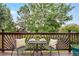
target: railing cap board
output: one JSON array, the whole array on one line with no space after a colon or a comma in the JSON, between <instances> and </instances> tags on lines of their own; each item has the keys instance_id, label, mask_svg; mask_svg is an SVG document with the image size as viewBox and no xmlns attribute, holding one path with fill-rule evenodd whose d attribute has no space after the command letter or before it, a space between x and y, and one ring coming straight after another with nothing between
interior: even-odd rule
<instances>
[{"instance_id":1,"label":"railing cap board","mask_svg":"<svg viewBox=\"0 0 79 59\"><path fill-rule=\"evenodd\" d=\"M21 34L26 35L27 34L34 35L38 34L43 35L49 35L58 34L62 35L65 34L69 35L67 34L79 34L79 33L51 33L53 32L49 33L28 33L24 32L26 33L22 32L0 32L0 34L8 34L6 35L15 34L16 35Z\"/></svg>"}]
</instances>

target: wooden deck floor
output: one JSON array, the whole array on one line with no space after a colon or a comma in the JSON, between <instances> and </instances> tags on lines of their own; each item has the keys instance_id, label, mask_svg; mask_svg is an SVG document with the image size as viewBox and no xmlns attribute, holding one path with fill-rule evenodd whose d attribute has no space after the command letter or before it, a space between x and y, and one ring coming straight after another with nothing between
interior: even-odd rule
<instances>
[{"instance_id":1,"label":"wooden deck floor","mask_svg":"<svg viewBox=\"0 0 79 59\"><path fill-rule=\"evenodd\" d=\"M60 51L60 56L72 56L72 54L69 54L68 51ZM11 51L5 51L3 54L0 50L0 56L11 56ZM31 54L30 51L25 51L23 55L20 54L19 56L29 56L33 56L31 55L32 51L31 50ZM49 51L43 51L43 56L50 56L49 53ZM52 54L52 56L58 56L58 55L57 51L53 51ZM36 53L35 52L34 56L41 56L40 53L40 52ZM14 51L13 56L17 56L16 51Z\"/></svg>"}]
</instances>

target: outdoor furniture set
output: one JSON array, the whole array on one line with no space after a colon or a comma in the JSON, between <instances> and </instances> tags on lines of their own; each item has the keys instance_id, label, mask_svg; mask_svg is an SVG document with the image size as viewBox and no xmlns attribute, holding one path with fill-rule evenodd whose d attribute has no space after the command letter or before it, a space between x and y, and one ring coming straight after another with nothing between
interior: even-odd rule
<instances>
[{"instance_id":1,"label":"outdoor furniture set","mask_svg":"<svg viewBox=\"0 0 79 59\"><path fill-rule=\"evenodd\" d=\"M26 43L30 44L29 45L31 49L33 46L33 53L30 55L34 55L35 51L37 54L39 50L40 51L42 52L39 54L43 55L43 51L42 53L43 49L43 48L46 44L47 46L47 42L44 38L38 39L40 40L36 40L33 38L29 39L28 42L24 41L27 39L24 38L20 38L22 39L15 39L15 45L14 43L12 47L12 51L11 55L13 55L13 51L17 50L15 51L17 51L17 55L19 55L19 52L22 52L22 55L27 48ZM47 49L51 52L49 52L51 56L52 54L52 50L57 50L58 51L58 55L60 55L59 52L57 45L58 47L58 40L56 39L50 39L48 46L49 48ZM35 48L34 49L34 47L35 47Z\"/></svg>"}]
</instances>

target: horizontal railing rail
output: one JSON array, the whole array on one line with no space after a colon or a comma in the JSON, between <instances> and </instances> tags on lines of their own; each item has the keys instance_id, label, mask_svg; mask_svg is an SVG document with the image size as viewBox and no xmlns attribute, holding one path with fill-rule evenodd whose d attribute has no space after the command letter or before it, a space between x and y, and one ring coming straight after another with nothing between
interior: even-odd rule
<instances>
[{"instance_id":1,"label":"horizontal railing rail","mask_svg":"<svg viewBox=\"0 0 79 59\"><path fill-rule=\"evenodd\" d=\"M39 33L41 32L36 33L32 32L34 33L30 32L32 33L24 32L4 32L4 34L50 34L48 35L53 34L79 34L79 33L72 33L74 32L70 33L64 33L52 32L43 32ZM3 33L1 32L0 32L1 35Z\"/></svg>"}]
</instances>

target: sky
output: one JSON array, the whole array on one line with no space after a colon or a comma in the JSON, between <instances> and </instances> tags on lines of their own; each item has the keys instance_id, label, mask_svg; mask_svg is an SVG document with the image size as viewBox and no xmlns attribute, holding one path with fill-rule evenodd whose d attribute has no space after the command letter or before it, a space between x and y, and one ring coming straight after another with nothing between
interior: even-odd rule
<instances>
[{"instance_id":1,"label":"sky","mask_svg":"<svg viewBox=\"0 0 79 59\"><path fill-rule=\"evenodd\" d=\"M69 12L69 15L70 13L73 17L73 19L72 20L67 22L67 24L74 23L79 25L79 3L73 3L70 5L74 7L72 11Z\"/></svg>"},{"instance_id":2,"label":"sky","mask_svg":"<svg viewBox=\"0 0 79 59\"><path fill-rule=\"evenodd\" d=\"M68 13L73 16L73 19L70 21L66 22L66 24L73 24L71 23L78 24L79 26L79 3L71 3L71 7L72 6L76 8L72 8L74 9ZM11 11L12 16L15 22L16 22L18 14L17 15L17 11L18 11L20 7L24 5L23 3L7 3L7 6Z\"/></svg>"},{"instance_id":3,"label":"sky","mask_svg":"<svg viewBox=\"0 0 79 59\"><path fill-rule=\"evenodd\" d=\"M20 7L24 5L23 3L7 3L7 6L11 11L12 16L14 21L16 22L18 14L17 15L17 11L18 11Z\"/></svg>"}]
</instances>

